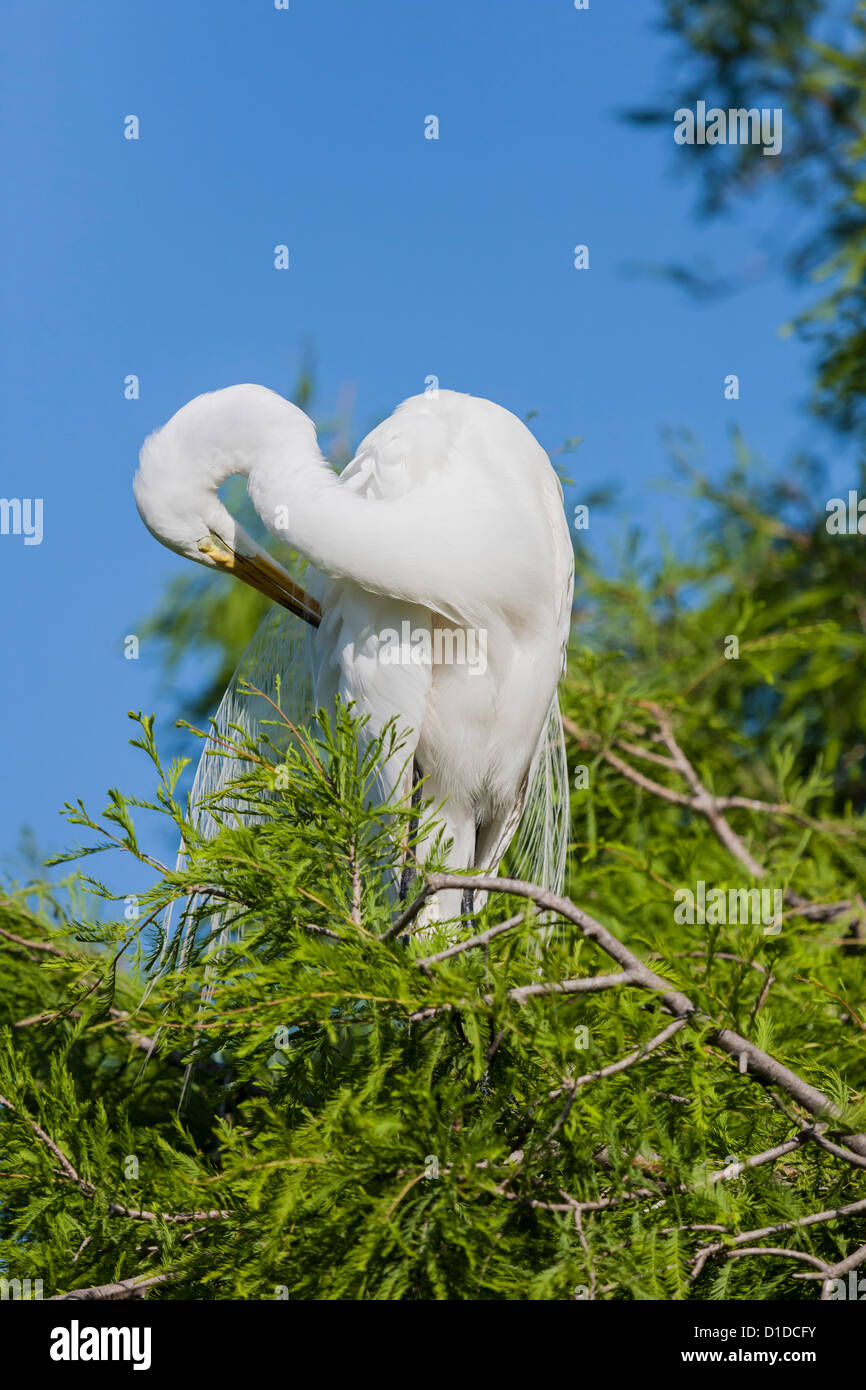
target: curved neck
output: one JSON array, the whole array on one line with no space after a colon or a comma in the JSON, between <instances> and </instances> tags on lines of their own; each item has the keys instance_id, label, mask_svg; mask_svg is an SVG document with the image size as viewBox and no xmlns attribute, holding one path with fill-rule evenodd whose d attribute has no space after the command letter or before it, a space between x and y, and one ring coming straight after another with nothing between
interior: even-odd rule
<instances>
[{"instance_id":1,"label":"curved neck","mask_svg":"<svg viewBox=\"0 0 866 1390\"><path fill-rule=\"evenodd\" d=\"M265 387L248 385L228 388L194 400L172 421L184 430L187 457L199 457L212 485L236 473L246 477L253 506L269 530L306 556L313 566L333 578L346 579L371 592L430 608L458 625L492 626L496 614L525 606L525 586L519 578L518 547L501 547L503 519L473 505L470 497L456 505L452 493L434 482L411 489L396 500L362 496L342 483L320 451L313 422L298 408Z\"/></svg>"},{"instance_id":2,"label":"curved neck","mask_svg":"<svg viewBox=\"0 0 866 1390\"><path fill-rule=\"evenodd\" d=\"M349 580L369 591L431 608L457 624L486 621L486 607L468 603L466 591L434 540L440 529L430 512L425 513L412 492L393 500L362 496L344 486L320 450L313 423L281 398L276 398L284 408L280 431L273 430L274 420L262 421L263 431L257 447L248 454L255 460L246 472L249 494L258 514L271 532L305 555L314 567L333 578ZM459 529L461 518L453 518L453 527Z\"/></svg>"}]
</instances>

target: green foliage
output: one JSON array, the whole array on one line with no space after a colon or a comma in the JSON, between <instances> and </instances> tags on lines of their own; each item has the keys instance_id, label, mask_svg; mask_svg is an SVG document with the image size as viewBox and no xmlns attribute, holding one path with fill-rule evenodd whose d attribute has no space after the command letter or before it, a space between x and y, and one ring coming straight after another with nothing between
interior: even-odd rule
<instances>
[{"instance_id":1,"label":"green foliage","mask_svg":"<svg viewBox=\"0 0 866 1390\"><path fill-rule=\"evenodd\" d=\"M221 829L205 841L177 794L184 763L161 764L152 719L139 717L136 744L154 765L154 802L135 802L112 789L101 818L71 803L68 820L87 839L61 860L113 851L149 868L153 880L130 916L94 876L9 890L0 908L0 1272L43 1280L46 1295L132 1277L153 1278L149 1298L454 1299L814 1299L809 1264L773 1255L726 1258L739 1235L834 1265L862 1242L862 1214L831 1215L864 1195L862 1171L844 1145L866 1126L863 969L866 865L866 567L861 537L827 534L821 470L805 459L773 478L735 435L733 466L719 485L698 473L690 441L673 440L674 459L705 506L692 555L646 556L636 535L615 577L578 554L577 636L562 696L575 781L569 895L697 1007L687 1024L643 1054L671 1020L657 994L632 987L556 993L556 985L608 971L607 957L574 925L541 925L524 898L493 894L473 924L429 932L395 931L395 883L436 808L379 807L370 800L375 762L394 747L391 729L361 753L350 711L296 731L278 713L254 745L238 737L236 783L208 806ZM775 161L750 145L693 150L710 214L786 169L786 190L811 208L806 233L780 253L794 278L813 275L817 297L793 328L818 343L817 409L844 429L863 429L864 21L859 7L834 28L821 0L664 0L665 21L691 59L675 104L782 105L785 153ZM211 712L265 608L255 592L196 570L173 582L148 626L175 681L197 655L211 667L184 708L195 717ZM700 881L717 889L769 888L785 895L781 925L684 919L674 904ZM743 1072L718 1042L718 1028L733 1030L819 1089L837 1109L816 1122L790 1092ZM149 855L147 819L167 816L184 840L185 862L172 870ZM514 924L482 945L429 962L457 940L513 917ZM333 459L348 458L349 411L329 427ZM726 288L677 266L671 276L700 294ZM728 1166L784 1144L787 1152L742 1172ZM265 540L244 498L227 498L247 528ZM309 409L313 379L306 368L292 398ZM409 885L410 896L445 860L444 848ZM671 120L672 103L636 118ZM701 1245L721 1245L702 1265Z\"/></svg>"},{"instance_id":2,"label":"green foliage","mask_svg":"<svg viewBox=\"0 0 866 1390\"><path fill-rule=\"evenodd\" d=\"M664 28L676 38L675 99L667 98L661 107L629 113L634 121L670 125L674 109L702 100L725 109L777 107L783 110L783 150L777 157L764 157L760 145L736 144L689 148L687 166L701 179L703 211L712 215L728 209L738 200L781 185L787 199L806 208L806 216L788 217L792 232L781 232L776 218L761 257L769 271L782 267L795 281L814 287L810 304L784 331L794 331L817 347L814 404L819 414L840 428L862 434L866 423L866 296L863 291L866 244L866 12L858 0L839 5L826 0L662 0ZM665 273L672 281L701 298L744 288L755 278L754 262L739 274L720 276L683 265L668 266Z\"/></svg>"},{"instance_id":3,"label":"green foliage","mask_svg":"<svg viewBox=\"0 0 866 1390\"><path fill-rule=\"evenodd\" d=\"M863 677L866 642L866 557L862 536L829 534L826 527L827 483L814 460L796 459L783 476L773 475L733 432L733 461L719 483L710 483L696 466L694 440L672 439L671 450L678 473L706 505L690 554L648 553L637 543L614 576L600 573L589 552L578 550L576 591L581 642L619 665L640 694L681 703L690 716L690 745L717 769L712 780L737 794L775 800L784 787L776 769L783 754L793 760L785 776L805 783L821 774L831 794L825 805L840 814L866 807L866 687ZM737 637L739 658L725 659L727 637ZM866 496L866 470L862 464L854 484ZM723 781L722 765L734 762L732 773Z\"/></svg>"},{"instance_id":4,"label":"green foliage","mask_svg":"<svg viewBox=\"0 0 866 1390\"><path fill-rule=\"evenodd\" d=\"M70 821L89 835L83 849L146 856L134 817L142 808L173 819L188 851L181 871L156 870L137 920L97 921L17 896L3 905L5 999L0 1078L0 1259L12 1276L42 1278L51 1293L130 1277L166 1277L150 1298L479 1299L814 1297L786 1260L709 1262L693 1283L688 1278L700 1243L850 1202L863 1191L856 1169L811 1143L731 1181L711 1180L735 1156L745 1158L797 1134L796 1104L741 1074L710 1040L714 1023L736 1029L797 1070L841 1107L838 1135L863 1126L861 957L839 940L839 924L788 918L778 936L752 926L698 927L673 922L673 886L750 883L701 816L643 793L603 760L619 736L644 740L634 699L676 693L666 666L650 685L639 660L629 678L616 657L582 654L568 684L569 715L594 743L590 787L575 794L574 897L706 1012L633 1067L567 1091L569 1084L645 1044L670 1021L657 997L634 988L516 998L513 991L598 973L605 957L573 926L546 933L523 901L493 897L480 916L482 928L514 913L517 923L485 946L420 965L455 940L453 933L394 935L390 871L425 830L409 810L370 804L375 760L393 750L391 730L359 755L355 719L346 710L292 735L284 754L274 726L254 745L238 739L236 782L209 805L220 832L205 842L174 795L180 766L161 767L151 719L140 719L137 743L154 762L158 795L145 807L113 791L102 818L70 805ZM766 858L770 876L814 902L854 893L865 847L862 816L808 828L832 813L832 776L794 777L795 749L773 764L776 788L798 817L743 813L739 829ZM707 782L743 776L747 750L703 702L677 701L679 735ZM855 1216L798 1229L791 1245L832 1264L853 1247ZM781 644L773 661L824 661L825 647ZM170 903L189 905L171 940L155 928ZM240 825L239 806L257 819Z\"/></svg>"}]
</instances>

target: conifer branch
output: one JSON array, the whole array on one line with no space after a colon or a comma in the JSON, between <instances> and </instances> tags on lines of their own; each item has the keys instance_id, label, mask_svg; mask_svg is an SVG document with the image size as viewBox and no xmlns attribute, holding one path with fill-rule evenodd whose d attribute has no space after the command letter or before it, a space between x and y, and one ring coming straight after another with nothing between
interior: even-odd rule
<instances>
[{"instance_id":1,"label":"conifer branch","mask_svg":"<svg viewBox=\"0 0 866 1390\"><path fill-rule=\"evenodd\" d=\"M27 1124L45 1146L53 1153L60 1163L65 1175L89 1198L97 1197L97 1188L79 1176L74 1166L58 1144L44 1131L39 1124L5 1097L0 1094L0 1105L15 1114ZM136 1220L161 1221L169 1223L185 1223L191 1221L210 1221L228 1219L232 1213L224 1210L172 1213L159 1213L141 1208L130 1208L109 1199L108 1214Z\"/></svg>"},{"instance_id":2,"label":"conifer branch","mask_svg":"<svg viewBox=\"0 0 866 1390\"><path fill-rule=\"evenodd\" d=\"M545 912L552 912L579 927L587 938L593 941L623 967L629 983L660 994L662 1005L677 1018L688 1018L712 1025L713 1021L681 992L672 990L668 982L651 970L605 927L570 901L542 888L513 879L472 875L432 874L413 906L420 912L419 899L441 889L468 888L478 891L499 892L530 899ZM778 1085L811 1114L819 1118L827 1116L841 1120L842 1112L827 1096L770 1055L732 1030L713 1026L706 1041L719 1047L760 1080ZM846 1135L847 1146L866 1158L866 1135Z\"/></svg>"},{"instance_id":3,"label":"conifer branch","mask_svg":"<svg viewBox=\"0 0 866 1390\"><path fill-rule=\"evenodd\" d=\"M596 734L579 728L573 720L563 715L563 726L567 734L585 745L596 747L606 762L634 785L669 804L685 807L705 817L719 841L746 869L752 877L759 879L765 877L766 869L751 853L741 838L732 828L723 813L730 809L745 809L764 814L790 817L805 825L813 825L809 818L783 803L770 803L739 796L716 796L705 787L674 735L670 714L654 701L637 702L652 714L659 728L659 737L667 746L670 757L665 757L632 744L621 745L634 754L644 756L679 773L690 786L690 793L679 792L645 775L621 758ZM812 904L788 889L784 894L790 910L788 914L820 921L832 920L855 908L855 903L850 900L824 904ZM845 828L821 822L818 828L844 834Z\"/></svg>"},{"instance_id":4,"label":"conifer branch","mask_svg":"<svg viewBox=\"0 0 866 1390\"><path fill-rule=\"evenodd\" d=\"M179 1276L171 1271L158 1274L146 1276L137 1276L112 1283L71 1290L63 1294L53 1295L49 1301L117 1301L144 1297L146 1290L174 1280Z\"/></svg>"}]
</instances>

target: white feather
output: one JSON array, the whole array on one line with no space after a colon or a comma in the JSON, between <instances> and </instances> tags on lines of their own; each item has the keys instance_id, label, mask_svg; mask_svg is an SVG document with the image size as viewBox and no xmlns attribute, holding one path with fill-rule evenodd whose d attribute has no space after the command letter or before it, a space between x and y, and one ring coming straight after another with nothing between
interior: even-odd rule
<instances>
[{"instance_id":1,"label":"white feather","mask_svg":"<svg viewBox=\"0 0 866 1390\"><path fill-rule=\"evenodd\" d=\"M291 403L260 386L237 386L195 399L145 443L135 496L146 525L166 544L200 563L213 564L199 544L210 533L248 557L263 554L229 516L216 495L218 484L236 472L246 476L253 504L267 527L311 562L306 584L324 613L318 630L307 633L297 618L269 615L241 662L238 673L273 695L278 672L291 717L303 720L337 694L368 716L374 734L394 715L426 780L425 791L442 809L454 869L495 871L517 828L515 863L525 875L556 891L562 888L568 832L568 783L556 689L564 664L572 603L573 555L559 482L547 456L525 425L493 402L449 391L409 399L369 435L342 474L337 476L319 451L313 423ZM394 637L409 631L413 642L441 640L464 661L393 661ZM216 715L217 734L238 722L253 733L259 713L233 681ZM234 772L230 761L205 755L196 776L193 799L218 788ZM443 895L437 910L446 917L460 912L459 894ZM382 791L397 791L397 765L382 770Z\"/></svg>"}]
</instances>

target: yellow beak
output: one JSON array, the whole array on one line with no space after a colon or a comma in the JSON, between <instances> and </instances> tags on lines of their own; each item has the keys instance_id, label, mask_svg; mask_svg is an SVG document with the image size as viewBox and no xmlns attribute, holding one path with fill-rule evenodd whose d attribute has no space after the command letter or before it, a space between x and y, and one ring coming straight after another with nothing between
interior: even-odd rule
<instances>
[{"instance_id":1,"label":"yellow beak","mask_svg":"<svg viewBox=\"0 0 866 1390\"><path fill-rule=\"evenodd\" d=\"M294 582L282 567L265 555L247 556L233 550L218 537L211 535L198 542L198 549L220 568L230 572L249 585L316 628L321 624L322 611L316 600L306 593L304 589Z\"/></svg>"}]
</instances>

